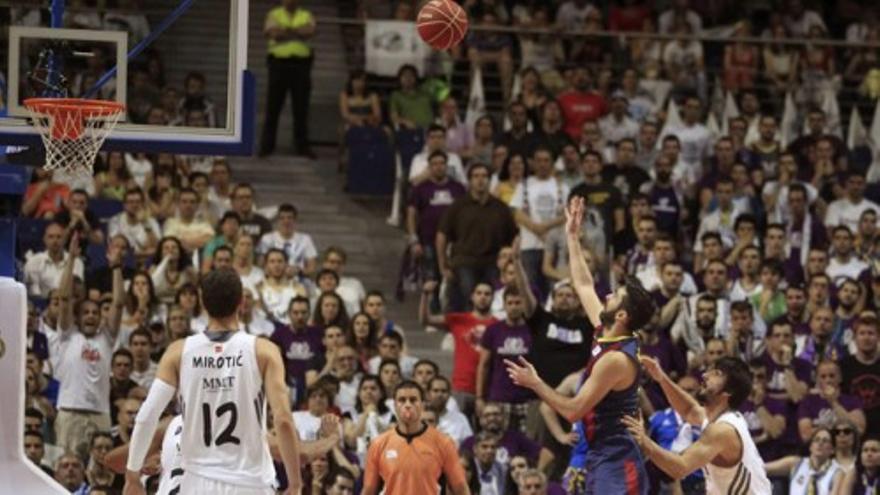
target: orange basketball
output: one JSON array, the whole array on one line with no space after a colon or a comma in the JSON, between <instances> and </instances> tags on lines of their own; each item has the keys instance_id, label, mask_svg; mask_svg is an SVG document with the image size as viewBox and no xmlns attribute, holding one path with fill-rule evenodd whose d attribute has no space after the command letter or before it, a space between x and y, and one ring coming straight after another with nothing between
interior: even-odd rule
<instances>
[{"instance_id":1,"label":"orange basketball","mask_svg":"<svg viewBox=\"0 0 880 495\"><path fill-rule=\"evenodd\" d=\"M465 37L468 27L468 18L464 10L456 3L450 0L431 0L420 9L417 19L417 26L420 37L433 48L439 50L447 50L459 44Z\"/></svg>"}]
</instances>

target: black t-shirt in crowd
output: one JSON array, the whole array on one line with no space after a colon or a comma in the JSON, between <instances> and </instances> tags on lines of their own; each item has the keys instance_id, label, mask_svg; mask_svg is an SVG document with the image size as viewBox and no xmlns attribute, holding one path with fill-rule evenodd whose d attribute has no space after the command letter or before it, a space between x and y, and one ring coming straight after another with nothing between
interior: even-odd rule
<instances>
[{"instance_id":1,"label":"black t-shirt in crowd","mask_svg":"<svg viewBox=\"0 0 880 495\"><path fill-rule=\"evenodd\" d=\"M527 321L532 333L532 347L529 359L534 365L540 376L548 385L555 388L568 375L586 366L589 359L593 340L593 327L585 316L577 316L567 319L562 319L547 311L542 306L537 306L533 314Z\"/></svg>"},{"instance_id":2,"label":"black t-shirt in crowd","mask_svg":"<svg viewBox=\"0 0 880 495\"><path fill-rule=\"evenodd\" d=\"M847 393L862 398L867 427L865 437L870 438L880 436L880 359L869 365L861 363L853 356L847 356L840 363L843 387L848 387Z\"/></svg>"},{"instance_id":3,"label":"black t-shirt in crowd","mask_svg":"<svg viewBox=\"0 0 880 495\"><path fill-rule=\"evenodd\" d=\"M612 242L614 230L614 211L625 207L624 201L620 192L615 186L607 183L591 184L582 183L573 188L569 197L579 196L584 198L585 205L588 210L586 214L589 215L589 210L594 209L598 211L604 223L605 237L609 243Z\"/></svg>"}]
</instances>

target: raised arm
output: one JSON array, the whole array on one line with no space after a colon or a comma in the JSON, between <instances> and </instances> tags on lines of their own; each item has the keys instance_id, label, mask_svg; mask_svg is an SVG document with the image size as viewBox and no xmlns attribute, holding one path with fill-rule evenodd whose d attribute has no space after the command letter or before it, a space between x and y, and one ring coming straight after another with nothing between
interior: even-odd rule
<instances>
[{"instance_id":1,"label":"raised arm","mask_svg":"<svg viewBox=\"0 0 880 495\"><path fill-rule=\"evenodd\" d=\"M576 421L595 408L599 401L603 398L623 380L632 381L634 372L633 366L626 355L617 351L612 351L596 362L589 377L574 397L567 397L552 388L540 379L535 369L526 359L521 357L518 364L505 359L508 373L515 384L533 390L540 399L546 403L570 422Z\"/></svg>"},{"instance_id":2,"label":"raised arm","mask_svg":"<svg viewBox=\"0 0 880 495\"><path fill-rule=\"evenodd\" d=\"M62 333L70 330L74 322L73 281L73 273L75 265L80 253L79 233L75 231L71 236L68 252L68 257L65 264L60 281L58 294L60 299L59 318L57 330Z\"/></svg>"},{"instance_id":3,"label":"raised arm","mask_svg":"<svg viewBox=\"0 0 880 495\"><path fill-rule=\"evenodd\" d=\"M525 308L525 317L530 318L539 304L534 295L531 289L528 277L522 264L519 237L514 240L512 247L512 253L515 270L515 283L516 287L524 301Z\"/></svg>"},{"instance_id":4,"label":"raised arm","mask_svg":"<svg viewBox=\"0 0 880 495\"><path fill-rule=\"evenodd\" d=\"M121 250L119 248L110 246L108 254L108 261L112 274L112 299L111 306L108 318L108 325L107 329L113 342L115 342L120 329L126 298L122 266Z\"/></svg>"},{"instance_id":5,"label":"raised arm","mask_svg":"<svg viewBox=\"0 0 880 495\"><path fill-rule=\"evenodd\" d=\"M600 315L603 308L601 300L595 290L595 283L584 256L580 241L580 230L583 222L584 208L584 201L582 197L574 196L565 211L566 217L566 232L569 256L569 263L573 285L592 325L597 328L601 323Z\"/></svg>"},{"instance_id":6,"label":"raised arm","mask_svg":"<svg viewBox=\"0 0 880 495\"><path fill-rule=\"evenodd\" d=\"M269 405L273 414L273 424L278 435L279 446L292 493L299 493L302 487L299 438L291 412L287 386L285 382L284 365L279 351L275 344L265 339L257 339L256 344L257 355L260 360L263 373L263 379Z\"/></svg>"},{"instance_id":7,"label":"raised arm","mask_svg":"<svg viewBox=\"0 0 880 495\"><path fill-rule=\"evenodd\" d=\"M436 289L438 284L436 281L429 281L424 283L419 305L419 323L424 326L429 325L436 327L446 327L446 320L444 315L440 314L432 314L430 311L430 297Z\"/></svg>"},{"instance_id":8,"label":"raised arm","mask_svg":"<svg viewBox=\"0 0 880 495\"><path fill-rule=\"evenodd\" d=\"M660 365L654 358L643 355L640 355L639 359L645 370L661 387L667 400L671 406L684 420L693 425L701 427L705 421L706 417L705 409L699 404L697 400L678 386L663 370Z\"/></svg>"}]
</instances>

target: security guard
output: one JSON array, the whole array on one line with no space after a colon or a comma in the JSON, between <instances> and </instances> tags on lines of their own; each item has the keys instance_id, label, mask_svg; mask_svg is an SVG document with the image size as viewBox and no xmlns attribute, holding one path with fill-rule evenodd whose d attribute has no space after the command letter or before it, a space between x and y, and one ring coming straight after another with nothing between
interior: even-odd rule
<instances>
[{"instance_id":1,"label":"security guard","mask_svg":"<svg viewBox=\"0 0 880 495\"><path fill-rule=\"evenodd\" d=\"M308 111L311 89L311 70L313 59L313 52L309 41L316 33L316 23L310 12L298 6L299 0L282 0L281 5L271 10L267 15L264 32L268 40L268 89L266 115L259 156L266 156L274 152L279 117L289 90L292 96L295 148L298 155L315 158L309 147L308 134Z\"/></svg>"}]
</instances>

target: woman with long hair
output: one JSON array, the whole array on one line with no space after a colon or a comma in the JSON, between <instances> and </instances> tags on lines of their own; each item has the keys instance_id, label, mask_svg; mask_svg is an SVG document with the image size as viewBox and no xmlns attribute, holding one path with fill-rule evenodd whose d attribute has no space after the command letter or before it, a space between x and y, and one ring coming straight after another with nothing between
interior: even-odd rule
<instances>
[{"instance_id":1,"label":"woman with long hair","mask_svg":"<svg viewBox=\"0 0 880 495\"><path fill-rule=\"evenodd\" d=\"M127 293L123 314L121 328L124 334L119 337L118 341L127 343L127 335L136 328L145 327L156 321L161 322L164 318L164 307L156 296L152 279L146 271L137 271L132 278Z\"/></svg>"},{"instance_id":2,"label":"woman with long hair","mask_svg":"<svg viewBox=\"0 0 880 495\"><path fill-rule=\"evenodd\" d=\"M378 331L374 322L366 313L358 312L352 316L347 327L347 339L358 355L359 367L366 370L371 359L378 354Z\"/></svg>"},{"instance_id":3,"label":"woman with long hair","mask_svg":"<svg viewBox=\"0 0 880 495\"><path fill-rule=\"evenodd\" d=\"M787 456L765 464L766 471L769 476L789 476L789 495L833 495L838 493L844 476L843 472L834 457L834 437L829 429L821 427L814 430L809 442L809 453L808 457L794 456Z\"/></svg>"},{"instance_id":4,"label":"woman with long hair","mask_svg":"<svg viewBox=\"0 0 880 495\"><path fill-rule=\"evenodd\" d=\"M318 298L314 307L311 324L322 329L329 326L336 326L342 328L346 327L348 323L348 319L345 307L344 302L340 296L334 292L324 292Z\"/></svg>"},{"instance_id":5,"label":"woman with long hair","mask_svg":"<svg viewBox=\"0 0 880 495\"><path fill-rule=\"evenodd\" d=\"M393 392L395 388L402 380L402 374L400 365L398 361L393 359L383 359L380 364L378 370L378 375L387 397L393 397Z\"/></svg>"},{"instance_id":6,"label":"woman with long hair","mask_svg":"<svg viewBox=\"0 0 880 495\"><path fill-rule=\"evenodd\" d=\"M849 473L855 466L858 455L859 445L859 431L855 424L848 418L838 418L831 431L834 437L835 455L835 459L838 463L845 474Z\"/></svg>"},{"instance_id":7,"label":"woman with long hair","mask_svg":"<svg viewBox=\"0 0 880 495\"><path fill-rule=\"evenodd\" d=\"M197 275L192 266L191 260L185 251L180 240L175 237L163 237L159 242L153 261L153 265L150 271L157 298L163 303L167 304L172 303L179 289L185 285L196 282Z\"/></svg>"},{"instance_id":8,"label":"woman with long hair","mask_svg":"<svg viewBox=\"0 0 880 495\"><path fill-rule=\"evenodd\" d=\"M490 164L492 160L492 156L495 144L494 141L496 132L494 120L488 114L480 117L475 121L473 130L474 134L473 143L471 147L471 159L470 163L479 163Z\"/></svg>"},{"instance_id":9,"label":"woman with long hair","mask_svg":"<svg viewBox=\"0 0 880 495\"><path fill-rule=\"evenodd\" d=\"M509 156L502 166L498 176L498 183L491 193L507 204L509 204L517 188L525 180L528 175L528 163L525 157L517 152Z\"/></svg>"},{"instance_id":10,"label":"woman with long hair","mask_svg":"<svg viewBox=\"0 0 880 495\"><path fill-rule=\"evenodd\" d=\"M190 319L189 324L190 329L194 331L201 332L207 327L208 319L207 313L201 304L198 286L194 284L187 284L179 289L174 299L174 304L180 306L187 314Z\"/></svg>"},{"instance_id":11,"label":"woman with long hair","mask_svg":"<svg viewBox=\"0 0 880 495\"><path fill-rule=\"evenodd\" d=\"M179 183L172 167L163 166L161 167L156 167L154 183L147 192L147 199L149 208L152 215L159 220L164 220L173 216L175 211L176 205L177 193L179 189Z\"/></svg>"},{"instance_id":12,"label":"woman with long hair","mask_svg":"<svg viewBox=\"0 0 880 495\"><path fill-rule=\"evenodd\" d=\"M367 449L371 440L375 438L389 428L393 421L393 413L386 404L387 398L384 387L379 377L375 375L364 375L359 383L354 410L345 414L343 421L345 445L349 448L354 450L363 465L366 458Z\"/></svg>"},{"instance_id":13,"label":"woman with long hair","mask_svg":"<svg viewBox=\"0 0 880 495\"><path fill-rule=\"evenodd\" d=\"M877 495L880 491L880 440L872 438L864 441L862 445L859 458L855 465L855 469L849 472L844 479L841 488L836 495Z\"/></svg>"},{"instance_id":14,"label":"woman with long hair","mask_svg":"<svg viewBox=\"0 0 880 495\"><path fill-rule=\"evenodd\" d=\"M94 189L96 197L107 199L114 199L120 201L124 200L125 193L129 188L136 187L136 183L129 172L122 152L114 151L107 154L105 170L97 172L94 177Z\"/></svg>"}]
</instances>

